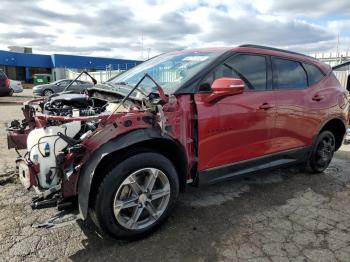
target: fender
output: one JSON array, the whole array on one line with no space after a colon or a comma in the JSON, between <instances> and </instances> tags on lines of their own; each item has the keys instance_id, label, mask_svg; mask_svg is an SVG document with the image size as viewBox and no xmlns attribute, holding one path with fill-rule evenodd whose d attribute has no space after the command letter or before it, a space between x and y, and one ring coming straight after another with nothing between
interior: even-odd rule
<instances>
[{"instance_id":1,"label":"fender","mask_svg":"<svg viewBox=\"0 0 350 262\"><path fill-rule=\"evenodd\" d=\"M89 196L93 177L94 177L96 168L102 159L106 156L111 153L141 142L151 140L156 138L170 140L174 143L174 139L166 135L161 135L160 130L148 128L149 129L139 129L125 134L112 140L98 148L91 156L86 162L81 169L79 177L78 186L78 202L80 215L82 219L86 219L88 211L89 205Z\"/></svg>"},{"instance_id":2,"label":"fender","mask_svg":"<svg viewBox=\"0 0 350 262\"><path fill-rule=\"evenodd\" d=\"M317 134L316 132L312 140L312 144L313 146L316 140L318 135L321 131L330 121L335 120L341 121L344 127L344 136L346 132L346 121L347 123L346 117L340 117L334 116L330 116L322 123L318 129ZM336 150L337 152L337 149Z\"/></svg>"}]
</instances>

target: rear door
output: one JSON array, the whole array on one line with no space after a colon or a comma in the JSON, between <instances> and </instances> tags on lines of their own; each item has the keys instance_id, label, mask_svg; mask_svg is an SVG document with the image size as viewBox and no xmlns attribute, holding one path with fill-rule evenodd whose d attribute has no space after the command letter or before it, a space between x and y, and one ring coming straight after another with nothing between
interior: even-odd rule
<instances>
[{"instance_id":1,"label":"rear door","mask_svg":"<svg viewBox=\"0 0 350 262\"><path fill-rule=\"evenodd\" d=\"M278 152L303 147L310 143L310 138L307 130L310 124L310 120L306 115L308 108L310 98L308 96L308 83L306 71L301 62L276 57L272 57L273 79L274 90L276 101L276 124L272 134L273 138L273 151Z\"/></svg>"},{"instance_id":2,"label":"rear door","mask_svg":"<svg viewBox=\"0 0 350 262\"><path fill-rule=\"evenodd\" d=\"M230 164L236 162L254 158L265 155L270 153L272 148L271 137L271 129L274 125L275 116L274 99L273 93L271 89L271 74L267 57L261 55L241 54L237 54L230 58L220 65L203 80L200 86L199 93L195 94L195 101L197 108L198 120L199 170L201 171ZM225 97L218 101L213 103L208 103L205 99L210 93L210 87L213 81L221 77L229 77L240 78L246 83L246 89L242 94Z\"/></svg>"}]
</instances>

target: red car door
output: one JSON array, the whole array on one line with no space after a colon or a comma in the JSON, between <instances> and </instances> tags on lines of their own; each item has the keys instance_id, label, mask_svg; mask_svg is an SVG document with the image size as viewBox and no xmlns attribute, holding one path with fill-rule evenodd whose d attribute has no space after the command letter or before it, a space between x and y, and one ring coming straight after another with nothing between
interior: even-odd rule
<instances>
[{"instance_id":1,"label":"red car door","mask_svg":"<svg viewBox=\"0 0 350 262\"><path fill-rule=\"evenodd\" d=\"M195 101L197 109L198 119L198 135L199 171L221 166L240 161L254 158L271 153L272 148L271 137L271 131L274 125L275 117L274 97L273 93L270 89L269 73L266 56L240 54L234 56L218 67L202 81L200 89L207 89L215 79L222 77L228 77L241 78L246 84L246 90L241 94L225 97L215 102L206 103L206 99L211 92L206 92L195 94Z\"/></svg>"},{"instance_id":2,"label":"red car door","mask_svg":"<svg viewBox=\"0 0 350 262\"><path fill-rule=\"evenodd\" d=\"M273 78L275 98L276 112L276 124L272 134L273 138L273 151L277 152L282 151L299 148L311 145L313 136L320 125L319 121L316 123L311 119L310 114L314 114L314 118L319 120L324 118L320 107L318 107L317 113L309 107L313 102L316 106L323 106L318 101L313 101L310 95L313 91L317 86L308 88L308 80L305 68L300 62L274 57L272 57Z\"/></svg>"}]
</instances>

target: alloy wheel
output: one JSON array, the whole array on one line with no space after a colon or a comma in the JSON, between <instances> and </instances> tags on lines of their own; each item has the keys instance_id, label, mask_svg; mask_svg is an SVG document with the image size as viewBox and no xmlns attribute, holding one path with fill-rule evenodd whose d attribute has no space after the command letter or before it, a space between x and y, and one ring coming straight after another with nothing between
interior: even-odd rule
<instances>
[{"instance_id":1,"label":"alloy wheel","mask_svg":"<svg viewBox=\"0 0 350 262\"><path fill-rule=\"evenodd\" d=\"M50 90L45 90L44 92L44 96L46 96L47 97L52 95L54 93Z\"/></svg>"},{"instance_id":2,"label":"alloy wheel","mask_svg":"<svg viewBox=\"0 0 350 262\"><path fill-rule=\"evenodd\" d=\"M315 157L315 163L316 163L318 167L322 169L327 167L331 161L335 150L335 142L333 137L329 135L325 135L322 139L317 146Z\"/></svg>"},{"instance_id":3,"label":"alloy wheel","mask_svg":"<svg viewBox=\"0 0 350 262\"><path fill-rule=\"evenodd\" d=\"M170 197L170 185L168 177L160 170L156 168L144 168L134 172L125 179L119 187L115 195L113 206L114 215L119 224L129 230L137 230L146 228L155 223L164 212L168 205Z\"/></svg>"}]
</instances>

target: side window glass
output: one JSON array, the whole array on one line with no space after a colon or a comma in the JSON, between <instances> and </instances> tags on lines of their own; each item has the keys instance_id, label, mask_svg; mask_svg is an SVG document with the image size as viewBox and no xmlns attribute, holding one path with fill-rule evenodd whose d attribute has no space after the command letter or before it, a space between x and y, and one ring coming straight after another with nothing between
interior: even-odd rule
<instances>
[{"instance_id":1,"label":"side window glass","mask_svg":"<svg viewBox=\"0 0 350 262\"><path fill-rule=\"evenodd\" d=\"M60 86L64 86L68 85L67 81L61 81L61 83L60 81L58 85Z\"/></svg>"},{"instance_id":2,"label":"side window glass","mask_svg":"<svg viewBox=\"0 0 350 262\"><path fill-rule=\"evenodd\" d=\"M254 55L239 55L232 58L228 63L233 69L238 77L242 79L246 84L248 89L255 90L265 90L267 86L267 72L266 59L264 56Z\"/></svg>"},{"instance_id":3,"label":"side window glass","mask_svg":"<svg viewBox=\"0 0 350 262\"><path fill-rule=\"evenodd\" d=\"M275 88L280 89L300 89L307 88L308 86L306 73L304 69L299 62L282 59L276 58L272 58L273 72L273 80Z\"/></svg>"},{"instance_id":4,"label":"side window glass","mask_svg":"<svg viewBox=\"0 0 350 262\"><path fill-rule=\"evenodd\" d=\"M245 83L247 89L252 90L265 90L267 83L267 72L266 59L264 56L252 55L248 55L243 54L235 56L219 66L203 80L200 86L200 91L209 91L210 87L214 80L224 77L241 78Z\"/></svg>"},{"instance_id":5,"label":"side window glass","mask_svg":"<svg viewBox=\"0 0 350 262\"><path fill-rule=\"evenodd\" d=\"M308 82L309 86L310 86L317 83L318 82L324 77L324 74L315 66L310 64L304 63L303 64L303 65L307 73L308 77Z\"/></svg>"}]
</instances>

